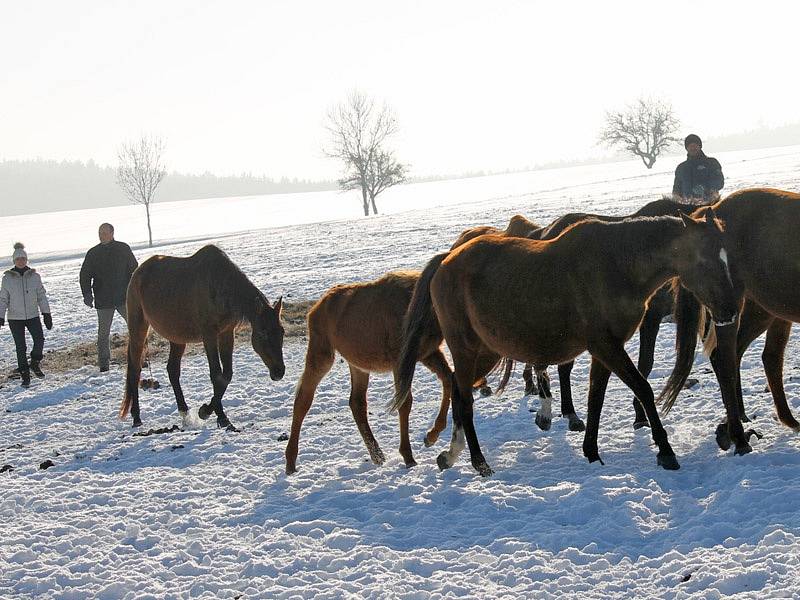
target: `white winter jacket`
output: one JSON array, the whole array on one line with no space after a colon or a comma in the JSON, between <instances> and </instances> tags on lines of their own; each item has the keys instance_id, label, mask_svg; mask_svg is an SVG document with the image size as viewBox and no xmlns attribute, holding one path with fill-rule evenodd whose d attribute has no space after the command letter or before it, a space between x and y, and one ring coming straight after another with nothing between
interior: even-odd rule
<instances>
[{"instance_id":1,"label":"white winter jacket","mask_svg":"<svg viewBox=\"0 0 800 600\"><path fill-rule=\"evenodd\" d=\"M38 317L40 309L44 313L51 313L45 289L38 273L34 269L30 268L21 275L12 268L4 273L0 287L0 317L4 317L8 311L8 320L26 320Z\"/></svg>"}]
</instances>

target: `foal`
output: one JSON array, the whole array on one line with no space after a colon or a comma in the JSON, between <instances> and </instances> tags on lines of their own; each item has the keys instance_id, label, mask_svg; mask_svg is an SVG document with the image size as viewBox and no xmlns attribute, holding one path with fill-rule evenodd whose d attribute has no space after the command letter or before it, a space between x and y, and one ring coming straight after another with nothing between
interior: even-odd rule
<instances>
[{"instance_id":1,"label":"foal","mask_svg":"<svg viewBox=\"0 0 800 600\"><path fill-rule=\"evenodd\" d=\"M307 319L309 339L304 371L299 381L294 402L291 431L286 450L286 473L295 473L300 431L305 417L312 403L317 386L331 368L337 351L348 361L351 377L350 410L374 464L383 464L385 457L369 426L366 394L371 372L393 371L401 346L402 322L420 272L405 271L390 273L373 282L335 286L326 292L308 313ZM432 445L446 426L452 383L452 373L440 348L443 339L435 324L423 341L414 361L419 361L437 375L442 384L441 406L433 426L425 437L425 446ZM416 465L409 439L408 422L412 403L410 399L400 411L400 453L407 467Z\"/></svg>"},{"instance_id":2,"label":"foal","mask_svg":"<svg viewBox=\"0 0 800 600\"><path fill-rule=\"evenodd\" d=\"M266 298L219 248L209 244L187 258L156 255L143 262L133 274L127 290L127 309L129 337L125 395L119 413L121 419L131 412L134 428L141 425L138 388L146 337L150 326L171 343L167 369L182 421L187 422L188 408L180 384L180 364L187 343L203 342L208 360L214 395L210 402L201 406L197 415L206 420L212 411L216 413L218 426L235 430L222 408L222 397L232 378L232 358L235 327L247 320L252 326L252 346L267 367L273 380L281 380L285 371L282 349L284 330L280 322L281 298L271 306Z\"/></svg>"},{"instance_id":3,"label":"foal","mask_svg":"<svg viewBox=\"0 0 800 600\"><path fill-rule=\"evenodd\" d=\"M410 392L416 351L431 322L438 322L452 355L456 374L453 392L453 433L450 450L438 455L439 468L451 467L464 447L466 437L473 467L483 476L493 473L480 449L473 422L472 382L504 357L536 364L562 364L588 349L591 355L588 421L582 450L590 462L600 460L597 445L598 428L607 382L612 371L639 397L650 422L652 436L659 449L657 463L668 470L680 468L655 408L653 390L626 353L624 346L642 319L648 298L667 281L676 276L708 306L717 321L735 319L737 308L727 266L723 261L722 233L709 209L703 219L665 217L634 219L617 223L582 221L551 241L541 241L483 236L450 253L435 256L422 273L405 321L403 347L398 364L399 378L394 406L401 407ZM560 287L549 284L557 272L564 282Z\"/></svg>"}]
</instances>

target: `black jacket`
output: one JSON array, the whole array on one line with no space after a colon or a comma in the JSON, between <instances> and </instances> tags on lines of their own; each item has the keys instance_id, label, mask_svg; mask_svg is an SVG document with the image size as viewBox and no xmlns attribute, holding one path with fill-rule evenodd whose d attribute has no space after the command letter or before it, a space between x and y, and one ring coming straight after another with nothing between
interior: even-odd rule
<instances>
[{"instance_id":1,"label":"black jacket","mask_svg":"<svg viewBox=\"0 0 800 600\"><path fill-rule=\"evenodd\" d=\"M127 288L133 271L137 268L138 264L129 246L122 242L114 240L106 244L100 243L88 251L80 271L80 283L82 292L85 299L93 297L95 308L101 309L114 307L125 303Z\"/></svg>"},{"instance_id":2,"label":"black jacket","mask_svg":"<svg viewBox=\"0 0 800 600\"><path fill-rule=\"evenodd\" d=\"M720 164L715 158L708 157L702 153L696 158L688 158L676 167L673 189L673 194L685 198L701 198L708 199L713 192L718 192L724 186L724 179Z\"/></svg>"}]
</instances>

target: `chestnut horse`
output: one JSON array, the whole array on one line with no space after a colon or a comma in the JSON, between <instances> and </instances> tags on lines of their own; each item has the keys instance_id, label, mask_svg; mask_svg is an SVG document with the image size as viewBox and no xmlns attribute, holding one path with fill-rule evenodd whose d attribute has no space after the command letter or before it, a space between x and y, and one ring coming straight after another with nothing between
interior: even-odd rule
<instances>
[{"instance_id":1,"label":"chestnut horse","mask_svg":"<svg viewBox=\"0 0 800 600\"><path fill-rule=\"evenodd\" d=\"M331 368L337 350L349 364L351 380L350 406L354 419L374 464L383 464L385 457L369 426L366 394L371 372L386 372L394 369L401 348L403 319L420 273L416 271L392 272L372 282L336 286L327 291L307 314L308 340L305 367L298 384L295 397L290 437L286 449L286 473L295 473L300 431L305 417L311 406L318 384ZM440 348L444 338L434 324L415 358L437 375L442 384L441 406L433 426L425 437L425 446L433 445L446 425L452 384L452 372ZM400 453L407 467L416 465L409 440L408 423L411 406L410 399L400 412Z\"/></svg>"},{"instance_id":2,"label":"chestnut horse","mask_svg":"<svg viewBox=\"0 0 800 600\"><path fill-rule=\"evenodd\" d=\"M651 426L651 434L659 449L657 463L668 470L680 468L657 413L652 389L625 352L624 345L641 322L649 296L675 276L707 305L717 320L735 319L738 310L725 259L722 234L709 208L704 219L665 217L632 219L613 223L591 220L578 223L550 241L481 236L450 253L438 255L424 268L405 319L403 348L398 365L398 384L393 406L401 407L410 392L419 342L437 320L453 357L455 384L453 388L453 432L450 450L441 453L436 461L442 469L452 466L467 442L473 467L483 476L493 473L480 449L473 421L472 381L489 371L502 357L544 365L568 362L587 349L591 355L587 426L582 451L591 463L600 460L597 443L600 415L609 376L613 371L634 393L644 407ZM563 283L556 287L550 283L557 273Z\"/></svg>"},{"instance_id":3,"label":"chestnut horse","mask_svg":"<svg viewBox=\"0 0 800 600\"><path fill-rule=\"evenodd\" d=\"M785 425L796 431L800 429L787 404L782 379L784 350L789 338L791 324L800 320L800 194L768 188L738 190L712 206L725 230L725 239L731 263L731 275L737 301L745 304L738 325L716 329L716 347L711 354L711 361L718 378L726 411L726 421L717 428L717 442L724 451L735 443L735 455L750 452L749 438L752 431L744 432L741 421L744 414L739 369L742 356L753 340L767 330L767 337L762 357L778 418ZM665 413L672 406L692 367L694 345L684 344L686 354L677 358L682 367L674 371L662 395ZM676 313L677 335L690 338L696 335L700 309L695 299L681 292L678 299L679 309Z\"/></svg>"},{"instance_id":4,"label":"chestnut horse","mask_svg":"<svg viewBox=\"0 0 800 600\"><path fill-rule=\"evenodd\" d=\"M138 387L147 333L150 327L171 343L167 370L183 422L187 421L188 409L180 384L180 364L187 343L203 342L208 360L213 390L211 402L201 406L198 415L206 420L212 411L216 413L218 426L235 430L223 410L222 397L232 377L232 357L235 327L247 320L252 326L252 346L268 368L272 380L281 380L285 371L282 349L284 330L280 322L282 303L280 298L271 306L266 298L219 248L209 244L187 258L156 255L143 262L132 275L127 292L127 322L129 333L126 388L119 415L122 419L131 411L134 427L141 426Z\"/></svg>"}]
</instances>

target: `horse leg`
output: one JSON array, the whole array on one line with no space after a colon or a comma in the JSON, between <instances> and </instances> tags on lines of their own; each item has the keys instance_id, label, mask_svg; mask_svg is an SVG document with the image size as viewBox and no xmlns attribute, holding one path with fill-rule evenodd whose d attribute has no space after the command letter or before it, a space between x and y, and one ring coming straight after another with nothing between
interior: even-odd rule
<instances>
[{"instance_id":1,"label":"horse leg","mask_svg":"<svg viewBox=\"0 0 800 600\"><path fill-rule=\"evenodd\" d=\"M783 374L784 352L790 336L792 323L781 319L775 319L768 329L764 349L762 355L762 359L779 421L796 432L800 432L800 425L793 415L788 405L783 384Z\"/></svg>"},{"instance_id":2,"label":"horse leg","mask_svg":"<svg viewBox=\"0 0 800 600\"><path fill-rule=\"evenodd\" d=\"M444 356L439 349L421 361L426 367L436 374L440 381L442 386L442 396L439 411L431 428L426 434L424 440L424 445L428 447L432 446L438 439L441 432L446 428L447 422L447 416L450 404L453 383L452 372Z\"/></svg>"},{"instance_id":3,"label":"horse leg","mask_svg":"<svg viewBox=\"0 0 800 600\"><path fill-rule=\"evenodd\" d=\"M637 366L639 371L646 380L652 370L656 341L662 319L662 315L653 310L648 309L639 328L639 349L638 362ZM635 418L633 426L634 430L645 427L649 427L649 423L643 407L638 398L634 398L633 405L635 412Z\"/></svg>"},{"instance_id":4,"label":"horse leg","mask_svg":"<svg viewBox=\"0 0 800 600\"><path fill-rule=\"evenodd\" d=\"M183 426L187 426L188 409L180 383L181 365L181 360L185 350L186 345L170 342L170 351L167 366L168 377L175 396L178 409L182 419Z\"/></svg>"},{"instance_id":5,"label":"horse leg","mask_svg":"<svg viewBox=\"0 0 800 600\"><path fill-rule=\"evenodd\" d=\"M209 366L210 379L212 383L213 391L212 399L209 403L201 405L198 412L198 416L204 420L208 418L212 412L217 412L217 405L227 386L227 382L223 380L222 368L220 363L219 346L218 340L216 336L209 336L203 340ZM218 415L218 425L219 423L219 413Z\"/></svg>"},{"instance_id":6,"label":"horse leg","mask_svg":"<svg viewBox=\"0 0 800 600\"><path fill-rule=\"evenodd\" d=\"M226 390L232 379L233 371L232 358L234 343L234 331L232 329L221 333L218 337L218 350L222 368L222 372L219 378L221 383L219 394L214 394L216 401L212 401L212 406L217 416L218 427L227 429L233 431L237 431L236 427L232 425L225 413L222 404L222 398Z\"/></svg>"},{"instance_id":7,"label":"horse leg","mask_svg":"<svg viewBox=\"0 0 800 600\"><path fill-rule=\"evenodd\" d=\"M334 348L323 331L315 329L309 321L309 340L304 370L298 383L294 401L290 434L285 453L287 476L295 473L301 427L313 401L317 387L322 379L330 370L334 363L335 357L335 352Z\"/></svg>"},{"instance_id":8,"label":"horse leg","mask_svg":"<svg viewBox=\"0 0 800 600\"><path fill-rule=\"evenodd\" d=\"M574 365L574 360L557 366L560 386L561 415L568 419L568 427L570 431L584 431L586 427L583 421L576 414L573 402L571 386L571 372Z\"/></svg>"},{"instance_id":9,"label":"horse leg","mask_svg":"<svg viewBox=\"0 0 800 600\"><path fill-rule=\"evenodd\" d=\"M138 302L133 297L128 311L128 330L129 336L127 358L126 387L120 415L122 418L129 409L133 420L133 427L139 427L142 423L140 416L139 395L139 383L141 374L142 358L144 352L149 325Z\"/></svg>"},{"instance_id":10,"label":"horse leg","mask_svg":"<svg viewBox=\"0 0 800 600\"><path fill-rule=\"evenodd\" d=\"M407 401L402 404L398 410L399 419L400 441L399 452L403 459L406 467L410 468L417 465L412 452L409 436L409 418L413 401L413 395L409 393ZM397 390L397 373L394 373L395 383L395 387ZM375 445L377 448L377 441Z\"/></svg>"},{"instance_id":11,"label":"horse leg","mask_svg":"<svg viewBox=\"0 0 800 600\"><path fill-rule=\"evenodd\" d=\"M536 426L545 431L550 429L552 421L552 396L550 388L550 380L547 371L547 365L534 365L537 391L540 399L540 408L537 412L535 419Z\"/></svg>"},{"instance_id":12,"label":"horse leg","mask_svg":"<svg viewBox=\"0 0 800 600\"><path fill-rule=\"evenodd\" d=\"M530 363L526 363L524 367L522 375L525 385L525 390L524 395L531 395L537 390L537 386L532 375L533 369L532 365Z\"/></svg>"},{"instance_id":13,"label":"horse leg","mask_svg":"<svg viewBox=\"0 0 800 600\"><path fill-rule=\"evenodd\" d=\"M679 468L679 464L669 443L667 434L660 420L655 404L652 388L644 377L638 370L625 351L623 344L602 343L599 348L593 348L592 355L597 355L600 360L631 389L642 404L651 427L651 432L653 440L658 447L657 464L668 470L675 470Z\"/></svg>"},{"instance_id":14,"label":"horse leg","mask_svg":"<svg viewBox=\"0 0 800 600\"><path fill-rule=\"evenodd\" d=\"M473 386L474 388L479 390L480 394L485 397L492 395L492 390L488 383L487 379L484 377L476 381Z\"/></svg>"},{"instance_id":15,"label":"horse leg","mask_svg":"<svg viewBox=\"0 0 800 600\"><path fill-rule=\"evenodd\" d=\"M372 460L377 465L382 465L385 461L385 457L369 426L367 408L367 390L369 382L369 373L360 370L350 365L351 379L351 391L349 405L355 422ZM406 413L406 424L412 401L410 394L408 400L404 403L409 407ZM401 430L402 428L402 407L401 409ZM408 464L408 459L406 459L407 466L414 466Z\"/></svg>"},{"instance_id":16,"label":"horse leg","mask_svg":"<svg viewBox=\"0 0 800 600\"><path fill-rule=\"evenodd\" d=\"M450 451L439 455L437 462L441 468L446 468L452 465L460 452L460 441L465 438L470 451L471 463L481 476L490 476L493 472L482 454L474 426L473 417L473 408L472 385L478 375L483 376L485 372L475 372L478 358L485 359L472 353L461 351L451 351L455 368L452 405L453 409L453 440Z\"/></svg>"},{"instance_id":17,"label":"horse leg","mask_svg":"<svg viewBox=\"0 0 800 600\"><path fill-rule=\"evenodd\" d=\"M597 461L604 464L599 455L598 448L598 437L600 417L607 385L611 372L600 360L592 356L590 367L589 382L589 389L587 403L587 420L583 446L583 453L590 463Z\"/></svg>"}]
</instances>

